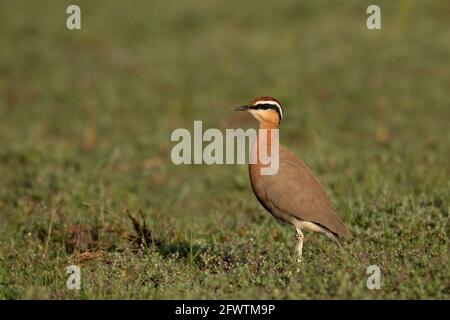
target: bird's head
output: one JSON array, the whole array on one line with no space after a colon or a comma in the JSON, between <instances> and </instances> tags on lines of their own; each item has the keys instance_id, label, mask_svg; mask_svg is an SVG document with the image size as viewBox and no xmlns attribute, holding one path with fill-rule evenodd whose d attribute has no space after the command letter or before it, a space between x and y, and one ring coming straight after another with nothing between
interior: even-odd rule
<instances>
[{"instance_id":1,"label":"bird's head","mask_svg":"<svg viewBox=\"0 0 450 320\"><path fill-rule=\"evenodd\" d=\"M259 122L261 126L266 127L278 127L282 119L283 115L282 107L280 102L274 98L266 96L255 99L248 104L237 108L236 107L235 111L247 111L253 115Z\"/></svg>"}]
</instances>

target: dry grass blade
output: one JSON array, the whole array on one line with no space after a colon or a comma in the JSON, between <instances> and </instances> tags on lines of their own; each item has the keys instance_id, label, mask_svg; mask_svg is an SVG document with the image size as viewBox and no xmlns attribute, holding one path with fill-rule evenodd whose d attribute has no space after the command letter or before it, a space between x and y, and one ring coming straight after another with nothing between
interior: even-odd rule
<instances>
[{"instance_id":1,"label":"dry grass blade","mask_svg":"<svg viewBox=\"0 0 450 320\"><path fill-rule=\"evenodd\" d=\"M49 226L48 230L47 237L43 254L42 258L45 259L47 254L49 243L51 236L52 229L54 217L55 217L57 210L58 209L53 209L51 214Z\"/></svg>"}]
</instances>

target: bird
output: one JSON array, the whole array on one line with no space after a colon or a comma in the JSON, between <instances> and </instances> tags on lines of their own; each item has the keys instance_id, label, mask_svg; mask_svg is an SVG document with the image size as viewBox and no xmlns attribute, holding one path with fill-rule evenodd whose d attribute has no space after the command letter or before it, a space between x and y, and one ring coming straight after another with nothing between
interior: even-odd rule
<instances>
[{"instance_id":1,"label":"bird","mask_svg":"<svg viewBox=\"0 0 450 320\"><path fill-rule=\"evenodd\" d=\"M282 104L275 98L268 96L263 96L253 100L248 104L237 107L234 111L248 111L259 123L259 133L251 151L256 160L249 163L249 176L252 189L261 205L279 221L295 226L296 240L294 254L298 263L302 262L304 230L316 232L323 234L333 241L341 248L340 240L351 240L353 237L338 214L336 209L318 180L307 166L298 156L282 145L278 143L278 171L271 175L261 173L261 168L266 165L259 157L258 150L265 148L272 143L271 138L271 130L278 129L283 118ZM261 139L261 129L265 129L268 139Z\"/></svg>"}]
</instances>

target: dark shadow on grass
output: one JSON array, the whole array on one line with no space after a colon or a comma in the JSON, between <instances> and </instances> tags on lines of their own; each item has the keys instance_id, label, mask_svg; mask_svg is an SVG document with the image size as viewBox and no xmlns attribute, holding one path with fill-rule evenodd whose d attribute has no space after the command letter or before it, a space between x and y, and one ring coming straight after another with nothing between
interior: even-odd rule
<instances>
[{"instance_id":1,"label":"dark shadow on grass","mask_svg":"<svg viewBox=\"0 0 450 320\"><path fill-rule=\"evenodd\" d=\"M192 263L203 253L209 251L209 247L208 246L187 242L189 241L170 242L160 239L153 238L151 230L147 226L144 218L141 212L141 216L142 224L138 219L131 215L129 211L125 210L127 215L133 224L134 234L130 235L127 237L137 251L138 250L144 248L155 248L163 257L174 256L190 259Z\"/></svg>"},{"instance_id":2,"label":"dark shadow on grass","mask_svg":"<svg viewBox=\"0 0 450 320\"><path fill-rule=\"evenodd\" d=\"M186 241L176 242L171 242L161 241L158 250L160 254L164 257L175 255L179 257L187 258L191 258L194 260L201 254L206 252L210 252L209 247L207 246L194 243L190 243Z\"/></svg>"}]
</instances>

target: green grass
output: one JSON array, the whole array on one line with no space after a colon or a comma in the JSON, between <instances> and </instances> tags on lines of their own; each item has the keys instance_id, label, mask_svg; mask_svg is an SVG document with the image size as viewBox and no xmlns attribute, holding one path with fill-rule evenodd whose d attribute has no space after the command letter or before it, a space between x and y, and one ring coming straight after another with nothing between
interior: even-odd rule
<instances>
[{"instance_id":1,"label":"green grass","mask_svg":"<svg viewBox=\"0 0 450 320\"><path fill-rule=\"evenodd\" d=\"M250 1L193 1L136 1L127 5L122 1L77 1L82 11L82 31L68 31L65 27L67 1L1 1L0 15L0 299L47 298L55 299L140 298L348 299L426 299L450 299L449 237L450 79L450 6L448 1ZM233 112L234 107L262 95L273 95L284 103L285 118L281 130L281 141L303 158L320 179L355 238L340 250L322 235L306 234L304 260L298 273L293 258L294 230L277 224L257 202L251 191L245 166L174 166L170 159L172 129L184 127L192 130L194 120L204 120L204 127L228 128L257 126L248 115ZM126 210L142 221L142 214L157 246L145 241L138 247L126 238L136 236ZM378 2L382 9L382 31L368 31L365 24L367 5ZM65 267L73 263L82 265L82 291L67 291ZM382 271L381 290L366 289L366 268L375 263ZM81 262L84 252L97 253L99 257Z\"/></svg>"}]
</instances>

